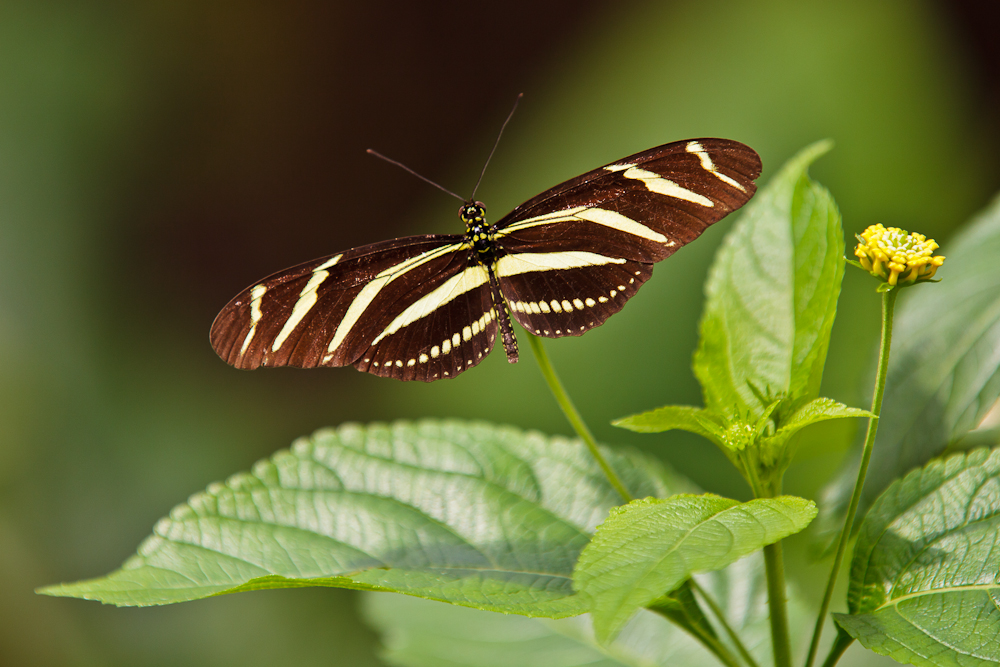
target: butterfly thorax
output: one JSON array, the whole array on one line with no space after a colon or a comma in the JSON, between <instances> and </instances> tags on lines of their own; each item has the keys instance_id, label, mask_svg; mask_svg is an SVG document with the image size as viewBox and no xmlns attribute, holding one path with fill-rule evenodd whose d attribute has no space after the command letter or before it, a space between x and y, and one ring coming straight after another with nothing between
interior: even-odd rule
<instances>
[{"instance_id":1,"label":"butterfly thorax","mask_svg":"<svg viewBox=\"0 0 1000 667\"><path fill-rule=\"evenodd\" d=\"M476 202L465 204L460 208L460 216L467 227L466 235L475 253L476 260L483 265L491 265L495 260L495 243L492 232L485 218L486 210L482 202Z\"/></svg>"}]
</instances>

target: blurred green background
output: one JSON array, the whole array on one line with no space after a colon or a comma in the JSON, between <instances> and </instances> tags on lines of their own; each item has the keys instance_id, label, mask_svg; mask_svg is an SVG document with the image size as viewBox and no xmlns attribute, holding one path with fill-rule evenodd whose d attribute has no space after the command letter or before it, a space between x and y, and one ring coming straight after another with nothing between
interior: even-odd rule
<instances>
[{"instance_id":1,"label":"blurred green background","mask_svg":"<svg viewBox=\"0 0 1000 667\"><path fill-rule=\"evenodd\" d=\"M456 202L363 151L373 146L462 194L469 192L516 93L526 93L479 191L494 220L522 200L582 171L654 145L689 137L719 136L747 142L763 156L765 181L800 146L828 136L838 144L812 171L840 204L848 235L878 221L924 232L942 242L1000 186L1000 57L996 3L989 0L662 1L348 2L88 2L0 2L0 618L0 663L7 665L376 665L377 637L356 618L354 593L324 589L259 592L155 609L119 609L32 594L38 585L102 575L119 565L175 503L324 425L429 416L478 418L569 434L530 354L514 367L495 353L482 366L449 382L404 384L343 369L235 371L216 358L207 341L212 317L237 291L274 270L345 248L404 234L460 231ZM653 451L710 491L743 498L748 492L712 446L686 434L641 436L610 428L610 419L667 403L701 403L690 369L707 265L731 221L723 221L668 262L620 315L583 338L552 341L547 347L568 388L600 439ZM878 324L877 298L863 278L847 272L823 393L856 406L868 404L864 382ZM801 457L786 479L788 491L812 497L843 454L854 423L807 432ZM809 593L818 572L801 557L790 578Z\"/></svg>"}]
</instances>

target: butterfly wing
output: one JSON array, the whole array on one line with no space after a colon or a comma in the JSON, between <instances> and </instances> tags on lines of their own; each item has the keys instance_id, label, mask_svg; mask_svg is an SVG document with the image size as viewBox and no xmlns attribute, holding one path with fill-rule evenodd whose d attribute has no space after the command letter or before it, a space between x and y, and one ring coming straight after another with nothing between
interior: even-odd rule
<instances>
[{"instance_id":1,"label":"butterfly wing","mask_svg":"<svg viewBox=\"0 0 1000 667\"><path fill-rule=\"evenodd\" d=\"M464 237L435 235L404 238L370 245L311 261L277 273L242 291L219 313L211 329L211 343L220 357L237 368L250 369L262 366L293 366L304 367L353 365L375 374L400 378L429 380L452 376L475 365L488 353L495 338L496 327L487 280L477 282L483 269L469 265L469 246ZM475 337L465 338L463 329L473 315L481 325ZM449 342L457 332L460 344L444 346L444 335L437 334L446 328Z\"/></svg>"},{"instance_id":2,"label":"butterfly wing","mask_svg":"<svg viewBox=\"0 0 1000 667\"><path fill-rule=\"evenodd\" d=\"M385 299L382 306L393 318L384 317L380 324L381 330L354 365L360 370L378 375L407 380L431 381L454 377L478 364L492 349L497 333L497 311L492 302L487 271L483 266L468 263L466 248L462 270L454 271L448 270L446 279L428 276L425 283L414 285L411 291L394 302Z\"/></svg>"},{"instance_id":3,"label":"butterfly wing","mask_svg":"<svg viewBox=\"0 0 1000 667\"><path fill-rule=\"evenodd\" d=\"M498 246L497 276L513 317L530 332L551 337L578 335L602 322L621 309L651 275L652 265L698 237L706 228L745 204L757 189L753 181L759 176L761 165L757 152L738 142L717 139L697 139L668 144L632 155L563 183L523 203L493 227Z\"/></svg>"}]
</instances>

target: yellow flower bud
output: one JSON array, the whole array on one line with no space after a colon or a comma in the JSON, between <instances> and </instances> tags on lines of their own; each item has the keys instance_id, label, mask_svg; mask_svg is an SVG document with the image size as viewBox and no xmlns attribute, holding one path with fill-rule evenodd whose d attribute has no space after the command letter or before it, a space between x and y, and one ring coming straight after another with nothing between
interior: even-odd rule
<instances>
[{"instance_id":1,"label":"yellow flower bud","mask_svg":"<svg viewBox=\"0 0 1000 667\"><path fill-rule=\"evenodd\" d=\"M859 242L855 250L860 265L868 272L893 286L902 286L930 280L946 258L942 256L933 256L933 252L940 246L932 239L928 240L923 234L909 233L904 230L893 227L886 228L880 224L870 226L857 238Z\"/></svg>"}]
</instances>

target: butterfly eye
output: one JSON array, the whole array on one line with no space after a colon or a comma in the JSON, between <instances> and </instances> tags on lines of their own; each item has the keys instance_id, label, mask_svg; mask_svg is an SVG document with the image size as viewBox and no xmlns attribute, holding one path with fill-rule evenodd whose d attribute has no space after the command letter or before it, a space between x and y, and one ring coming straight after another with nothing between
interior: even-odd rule
<instances>
[{"instance_id":1,"label":"butterfly eye","mask_svg":"<svg viewBox=\"0 0 1000 667\"><path fill-rule=\"evenodd\" d=\"M485 217L485 208L479 201L471 204L463 204L460 208L460 216L462 220L467 222Z\"/></svg>"}]
</instances>

